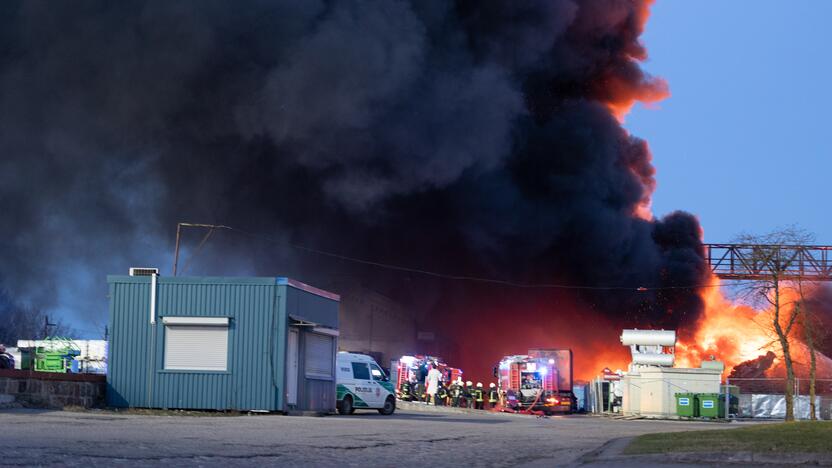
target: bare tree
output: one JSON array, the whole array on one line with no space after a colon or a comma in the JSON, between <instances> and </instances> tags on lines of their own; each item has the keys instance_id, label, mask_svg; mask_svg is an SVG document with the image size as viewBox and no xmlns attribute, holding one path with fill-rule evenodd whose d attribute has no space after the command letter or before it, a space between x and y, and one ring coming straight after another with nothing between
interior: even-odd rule
<instances>
[{"instance_id":1,"label":"bare tree","mask_svg":"<svg viewBox=\"0 0 832 468\"><path fill-rule=\"evenodd\" d=\"M44 326L48 323L46 314L39 309L22 305L11 298L7 292L0 290L0 343L16 347L17 340L24 339L34 340L44 338L48 336L70 336L74 334L73 330L60 321L53 323L48 327Z\"/></svg>"},{"instance_id":2,"label":"bare tree","mask_svg":"<svg viewBox=\"0 0 832 468\"><path fill-rule=\"evenodd\" d=\"M804 289L801 285L800 292L801 316L801 324L803 340L809 352L809 392L811 417L812 421L817 419L816 394L817 354L817 349L824 344L825 339L828 337L828 332L825 328L823 321L818 311L828 304L818 303L818 296L807 298L804 293Z\"/></svg>"},{"instance_id":3,"label":"bare tree","mask_svg":"<svg viewBox=\"0 0 832 468\"><path fill-rule=\"evenodd\" d=\"M802 282L789 279L787 274L794 258L790 253L789 245L810 244L814 237L797 227L788 227L763 235L744 234L738 237L737 243L752 245L750 260L754 268L766 266L760 269L767 272L767 277L747 282L741 287L744 296L754 301L762 301L771 307L772 313L769 323L779 345L786 370L785 398L786 402L786 421L794 421L794 406L795 372L791 348L791 336L801 314L800 294L802 290Z\"/></svg>"}]
</instances>

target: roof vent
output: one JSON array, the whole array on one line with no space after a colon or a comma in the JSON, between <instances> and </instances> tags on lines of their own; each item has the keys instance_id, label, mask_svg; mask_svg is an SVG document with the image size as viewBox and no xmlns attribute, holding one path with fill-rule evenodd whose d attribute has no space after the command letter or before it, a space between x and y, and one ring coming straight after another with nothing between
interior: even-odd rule
<instances>
[{"instance_id":1,"label":"roof vent","mask_svg":"<svg viewBox=\"0 0 832 468\"><path fill-rule=\"evenodd\" d=\"M129 269L129 276L146 276L159 275L159 268L151 268L133 267Z\"/></svg>"}]
</instances>

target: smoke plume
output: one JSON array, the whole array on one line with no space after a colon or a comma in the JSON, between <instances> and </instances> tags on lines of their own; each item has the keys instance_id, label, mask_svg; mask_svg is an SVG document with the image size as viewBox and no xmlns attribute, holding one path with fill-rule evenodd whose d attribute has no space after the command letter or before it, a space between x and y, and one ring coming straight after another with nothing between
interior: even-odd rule
<instances>
[{"instance_id":1,"label":"smoke plume","mask_svg":"<svg viewBox=\"0 0 832 468\"><path fill-rule=\"evenodd\" d=\"M15 297L41 307L64 310L77 320L100 320L106 313L104 274L126 272L128 266L160 265L167 271L177 221L218 222L286 241L268 242L231 233L216 233L188 270L200 274L292 274L314 283L348 276L392 296L447 335L483 324L508 316L557 328L575 319L668 326L693 322L703 306L694 289L650 289L702 283L705 271L698 220L682 211L654 220L647 214L655 180L648 144L624 130L619 120L635 101L651 102L667 96L667 85L639 68L647 54L639 39L648 15L649 0L419 1L388 0L376 2L307 0L250 3L158 1L4 2L0 8L0 223L0 281ZM553 291L470 284L388 271L297 251L288 242L423 270L532 283L559 283L624 289Z\"/></svg>"}]
</instances>

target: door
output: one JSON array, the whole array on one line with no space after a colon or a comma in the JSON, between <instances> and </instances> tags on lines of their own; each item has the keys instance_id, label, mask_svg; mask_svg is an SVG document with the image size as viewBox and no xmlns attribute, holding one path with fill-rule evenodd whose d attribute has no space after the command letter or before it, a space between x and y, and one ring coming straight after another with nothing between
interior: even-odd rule
<instances>
[{"instance_id":1,"label":"door","mask_svg":"<svg viewBox=\"0 0 832 468\"><path fill-rule=\"evenodd\" d=\"M355 407L364 407L377 408L381 406L379 403L379 396L380 390L377 384L372 380L368 364L364 362L352 362L351 365L353 371L354 385L353 392L357 398L354 403Z\"/></svg>"},{"instance_id":2,"label":"door","mask_svg":"<svg viewBox=\"0 0 832 468\"><path fill-rule=\"evenodd\" d=\"M298 383L298 377L299 365L298 358L299 332L297 328L289 328L287 348L286 383L286 401L287 405L297 405Z\"/></svg>"}]
</instances>

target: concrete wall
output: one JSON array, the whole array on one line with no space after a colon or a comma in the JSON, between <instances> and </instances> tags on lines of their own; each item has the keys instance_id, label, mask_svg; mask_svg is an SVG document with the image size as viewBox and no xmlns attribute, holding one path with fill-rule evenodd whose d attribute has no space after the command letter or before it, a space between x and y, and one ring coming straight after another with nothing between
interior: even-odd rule
<instances>
[{"instance_id":1,"label":"concrete wall","mask_svg":"<svg viewBox=\"0 0 832 468\"><path fill-rule=\"evenodd\" d=\"M624 415L639 415L648 417L667 418L676 417L675 393L720 393L720 386L721 372L717 369L645 367L629 373L622 378L623 393L622 410Z\"/></svg>"},{"instance_id":2,"label":"concrete wall","mask_svg":"<svg viewBox=\"0 0 832 468\"><path fill-rule=\"evenodd\" d=\"M78 406L88 408L98 406L103 406L106 384L106 377L102 375L46 373L20 370L4 369L0 371L0 402L11 403L13 402L32 407L61 408L68 406Z\"/></svg>"}]
</instances>

